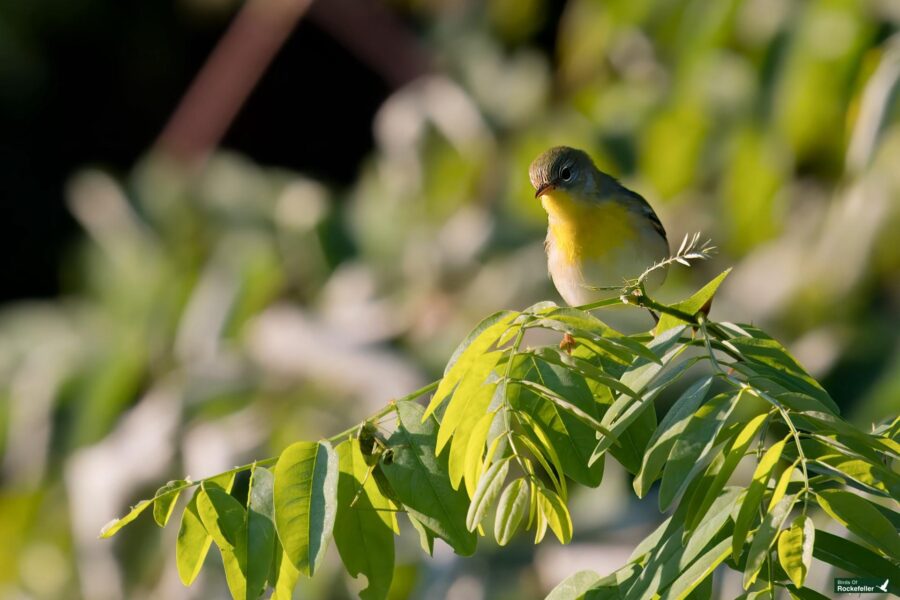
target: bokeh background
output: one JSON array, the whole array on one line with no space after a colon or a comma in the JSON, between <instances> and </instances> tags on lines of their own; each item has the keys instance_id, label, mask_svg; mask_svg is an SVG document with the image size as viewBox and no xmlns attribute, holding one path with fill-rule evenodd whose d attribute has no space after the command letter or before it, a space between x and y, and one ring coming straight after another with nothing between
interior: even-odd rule
<instances>
[{"instance_id":1,"label":"bokeh background","mask_svg":"<svg viewBox=\"0 0 900 600\"><path fill-rule=\"evenodd\" d=\"M756 323L780 338L835 397L849 419L863 426L900 411L900 6L895 0L315 0L174 0L151 2L115 0L0 1L0 224L0 598L213 598L227 595L213 550L206 571L190 590L179 584L173 557L177 519L162 531L144 517L110 541L96 539L101 526L169 478L206 476L278 452L292 441L330 435L437 376L455 344L485 314L557 297L545 273L542 243L545 218L529 187L526 166L543 148L560 143L586 148L601 166L649 198L677 244L685 233L701 230L721 249L713 261L671 272L661 298L675 300L728 266L736 267L717 299L712 317ZM603 486L574 496L575 539L572 546L515 544L501 552L485 537L475 558L460 559L440 544L433 559L423 560L413 535L401 537L393 598L537 598L580 567L608 573L622 564L636 541L661 519L653 501L636 502L625 473L610 466ZM345 575L335 552L315 580L300 583L297 598L347 598L361 586ZM604 318L633 331L650 325L613 309Z\"/></svg>"}]
</instances>

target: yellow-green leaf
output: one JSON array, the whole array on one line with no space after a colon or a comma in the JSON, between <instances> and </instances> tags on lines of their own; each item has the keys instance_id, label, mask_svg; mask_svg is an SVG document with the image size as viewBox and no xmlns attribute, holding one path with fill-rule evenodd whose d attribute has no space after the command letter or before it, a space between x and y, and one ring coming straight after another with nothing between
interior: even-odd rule
<instances>
[{"instance_id":1,"label":"yellow-green leaf","mask_svg":"<svg viewBox=\"0 0 900 600\"><path fill-rule=\"evenodd\" d=\"M751 525L756 516L770 477L774 468L779 461L787 440L783 439L770 447L763 455L754 473L736 520L732 540L732 555L735 561L739 560L742 549Z\"/></svg>"},{"instance_id":2,"label":"yellow-green leaf","mask_svg":"<svg viewBox=\"0 0 900 600\"><path fill-rule=\"evenodd\" d=\"M318 442L298 442L285 449L280 456L274 470L275 479L274 488L275 521L277 533L286 554L301 574L311 576L318 565L332 536L337 503L338 459L328 441Z\"/></svg>"},{"instance_id":3,"label":"yellow-green leaf","mask_svg":"<svg viewBox=\"0 0 900 600\"><path fill-rule=\"evenodd\" d=\"M748 554L747 562L744 572L743 585L745 589L749 588L755 581L772 547L781 528L788 517L797 498L796 494L784 498L768 512L753 537Z\"/></svg>"},{"instance_id":4,"label":"yellow-green leaf","mask_svg":"<svg viewBox=\"0 0 900 600\"><path fill-rule=\"evenodd\" d=\"M165 527L169 520L173 512L176 502L180 495L181 491L190 485L190 482L183 480L173 480L158 489L153 500L154 504L153 511L154 521L161 527Z\"/></svg>"},{"instance_id":5,"label":"yellow-green leaf","mask_svg":"<svg viewBox=\"0 0 900 600\"><path fill-rule=\"evenodd\" d=\"M550 529L562 544L566 544L572 539L573 527L570 515L565 502L553 491L538 485L538 501L540 510L544 517Z\"/></svg>"},{"instance_id":6,"label":"yellow-green leaf","mask_svg":"<svg viewBox=\"0 0 900 600\"><path fill-rule=\"evenodd\" d=\"M481 417L472 429L466 447L464 465L464 480L467 492L470 498L474 497L475 492L478 485L478 479L482 470L482 458L490 429L496 415L496 411L491 411ZM451 450L451 464L452 462L452 448Z\"/></svg>"},{"instance_id":7,"label":"yellow-green leaf","mask_svg":"<svg viewBox=\"0 0 900 600\"><path fill-rule=\"evenodd\" d=\"M798 588L802 588L811 565L815 536L815 528L813 522L808 516L803 515L796 518L789 529L782 532L778 540L778 556L781 565L790 578L793 584Z\"/></svg>"},{"instance_id":8,"label":"yellow-green leaf","mask_svg":"<svg viewBox=\"0 0 900 600\"><path fill-rule=\"evenodd\" d=\"M504 546L511 540L523 522L528 507L530 495L529 486L525 478L518 478L511 482L504 490L498 503L494 533L498 544Z\"/></svg>"},{"instance_id":9,"label":"yellow-green leaf","mask_svg":"<svg viewBox=\"0 0 900 600\"><path fill-rule=\"evenodd\" d=\"M428 418L451 394L474 363L495 344L519 313L510 311L501 311L491 315L478 324L473 330L457 348L449 360L443 377L423 416L423 420Z\"/></svg>"},{"instance_id":10,"label":"yellow-green leaf","mask_svg":"<svg viewBox=\"0 0 900 600\"><path fill-rule=\"evenodd\" d=\"M689 531L694 529L718 496L740 462L744 457L747 450L755 438L761 426L769 415L764 413L757 416L750 420L738 434L728 450L723 464L710 483L705 489L699 492L703 494L702 499L698 502L691 502L687 509L686 528Z\"/></svg>"},{"instance_id":11,"label":"yellow-green leaf","mask_svg":"<svg viewBox=\"0 0 900 600\"><path fill-rule=\"evenodd\" d=\"M363 600L383 600L387 596L393 578L394 564L394 514L391 502L381 493L375 480L370 473L356 437L340 443L335 450L339 458L338 508L334 528L334 539L341 558L350 576L355 577L364 574L368 585L359 594Z\"/></svg>"},{"instance_id":12,"label":"yellow-green leaf","mask_svg":"<svg viewBox=\"0 0 900 600\"><path fill-rule=\"evenodd\" d=\"M466 524L469 531L474 531L483 519L486 513L499 495L508 473L510 457L506 457L488 468L479 481L467 514Z\"/></svg>"},{"instance_id":13,"label":"yellow-green leaf","mask_svg":"<svg viewBox=\"0 0 900 600\"><path fill-rule=\"evenodd\" d=\"M878 551L890 558L900 557L900 537L896 529L888 519L869 502L860 496L844 490L824 490L816 494L818 502L827 513Z\"/></svg>"},{"instance_id":14,"label":"yellow-green leaf","mask_svg":"<svg viewBox=\"0 0 900 600\"><path fill-rule=\"evenodd\" d=\"M203 523L197 509L197 500L202 488L198 487L188 504L184 510L176 542L176 564L180 579L184 586L189 586L195 580L201 569L212 540ZM205 480L206 483L219 485L225 492L230 491L234 480L234 473L225 474Z\"/></svg>"},{"instance_id":15,"label":"yellow-green leaf","mask_svg":"<svg viewBox=\"0 0 900 600\"><path fill-rule=\"evenodd\" d=\"M670 307L679 311L693 316L697 314L706 304L712 300L719 287L730 272L731 267L710 281L702 288L688 298L679 302L670 305ZM655 331L657 335L672 328L684 323L684 321L668 314L662 314L656 327Z\"/></svg>"}]
</instances>

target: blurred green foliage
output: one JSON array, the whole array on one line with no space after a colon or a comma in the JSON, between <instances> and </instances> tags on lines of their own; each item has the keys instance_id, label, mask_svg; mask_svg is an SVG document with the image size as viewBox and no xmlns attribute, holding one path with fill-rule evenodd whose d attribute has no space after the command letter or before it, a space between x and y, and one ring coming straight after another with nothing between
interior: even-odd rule
<instances>
[{"instance_id":1,"label":"blurred green foliage","mask_svg":"<svg viewBox=\"0 0 900 600\"><path fill-rule=\"evenodd\" d=\"M587 149L603 168L649 198L674 239L700 229L723 250L708 267L672 272L663 296L676 298L726 265L736 268L713 308L715 318L757 322L781 339L832 392L850 419L865 424L900 410L900 248L895 239L900 220L900 37L900 12L891 0L728 0L592 0L462 3L433 0L395 0L388 5L415 25L438 70L392 94L374 120L375 149L354 181L333 185L224 152L213 156L200 171L187 172L164 156L149 155L121 182L93 169L74 176L67 195L84 232L61 276L69 292L57 300L5 306L0 315L0 537L0 597L173 597L185 594L161 552L158 531L139 527L112 543L94 539L103 523L165 478L201 477L254 457L273 455L295 440L337 431L437 374L452 348L484 314L556 296L545 275L542 246L544 216L527 183L527 165L546 146L562 143ZM418 565L412 538L407 552L399 547L395 597L533 597L570 571L554 573L525 546L477 564L441 559ZM599 492L621 511L594 519L576 543L599 544L613 534L637 540L657 516L625 503L612 475ZM300 587L303 597L345 597L353 586L336 570ZM224 581L200 579L196 598L224 594ZM635 330L649 323L627 320L619 325Z\"/></svg>"}]
</instances>

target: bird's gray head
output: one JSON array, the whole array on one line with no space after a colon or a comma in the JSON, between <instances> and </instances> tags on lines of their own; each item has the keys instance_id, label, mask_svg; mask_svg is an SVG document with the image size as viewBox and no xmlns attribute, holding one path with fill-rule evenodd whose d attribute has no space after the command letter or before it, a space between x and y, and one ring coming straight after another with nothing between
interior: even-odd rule
<instances>
[{"instance_id":1,"label":"bird's gray head","mask_svg":"<svg viewBox=\"0 0 900 600\"><path fill-rule=\"evenodd\" d=\"M531 164L529 170L530 181L536 192L536 198L554 189L560 189L570 192L589 192L601 183L602 174L595 166L588 154L581 150L565 146L558 146L549 149L537 157Z\"/></svg>"}]
</instances>

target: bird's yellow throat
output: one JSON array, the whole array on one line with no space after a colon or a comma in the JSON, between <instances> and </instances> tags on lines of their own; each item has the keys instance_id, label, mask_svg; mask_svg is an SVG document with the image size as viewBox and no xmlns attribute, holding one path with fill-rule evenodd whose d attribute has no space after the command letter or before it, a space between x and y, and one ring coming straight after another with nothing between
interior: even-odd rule
<instances>
[{"instance_id":1,"label":"bird's yellow throat","mask_svg":"<svg viewBox=\"0 0 900 600\"><path fill-rule=\"evenodd\" d=\"M542 204L549 217L549 233L563 257L571 264L585 260L600 259L623 244L635 238L638 233L628 209L618 203L607 201L598 202L576 200L567 192L557 189L542 195Z\"/></svg>"}]
</instances>

